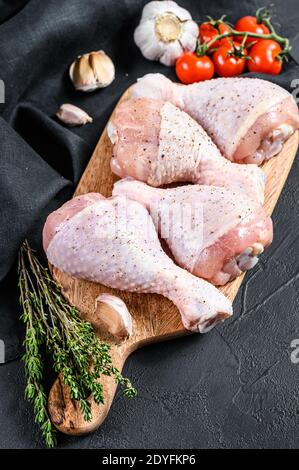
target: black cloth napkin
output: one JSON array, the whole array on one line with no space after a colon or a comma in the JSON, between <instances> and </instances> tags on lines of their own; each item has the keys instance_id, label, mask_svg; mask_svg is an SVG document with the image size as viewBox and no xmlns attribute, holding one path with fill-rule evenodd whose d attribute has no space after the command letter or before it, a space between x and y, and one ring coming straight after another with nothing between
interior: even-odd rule
<instances>
[{"instance_id":1,"label":"black cloth napkin","mask_svg":"<svg viewBox=\"0 0 299 470\"><path fill-rule=\"evenodd\" d=\"M71 196L105 125L119 97L138 77L150 72L161 72L175 80L173 69L145 60L133 42L133 33L146 0L0 0L0 77L5 83L5 103L0 105L0 339L5 341L7 362L15 359L20 355L23 333L19 318L16 259L20 244L26 236L42 257L41 232L46 216ZM61 438L61 445L68 447L137 448L260 447L293 447L298 445L298 368L290 360L290 341L298 336L298 256L298 162L297 158L274 215L275 240L256 268L248 275L236 299L234 317L208 335L197 335L141 350L130 359L125 372L139 389L139 396L133 401L116 399L108 419L94 435L77 440ZM0 447L43 447L38 429L33 424L33 414L28 404L23 401L24 381L21 364L16 361L0 367ZM102 48L112 57L116 67L116 80L107 88L91 94L76 93L68 77L68 66L77 55ZM240 16L254 13L257 8L269 2L248 0L178 0L179 4L187 8L198 22L208 15L218 18L225 13L233 23ZM272 0L274 24L283 35L295 38L299 22L299 0ZM83 108L94 118L93 123L80 128L69 129L56 121L53 116L58 107L67 101ZM279 77L265 77L296 93L299 66L292 59ZM293 52L296 60L299 47L296 39Z\"/></svg>"},{"instance_id":2,"label":"black cloth napkin","mask_svg":"<svg viewBox=\"0 0 299 470\"><path fill-rule=\"evenodd\" d=\"M41 230L47 214L71 196L113 107L125 89L139 77L148 72L161 72L175 79L173 69L145 60L134 44L133 33L145 1L89 0L58 0L38 1L10 0L0 2L0 61L1 65L0 76L5 86L5 103L0 105L0 186L1 217L0 222L0 337L6 343L6 361L14 358L19 354L20 332L16 269L16 257L20 244L26 236L41 253ZM116 79L110 87L91 94L76 92L68 76L68 66L76 56L84 52L103 49L112 57L116 67ZM188 9L196 20L202 20L207 13L217 18L225 12L232 21L241 15L254 12L261 2L257 1L211 1L181 1L180 4ZM295 36L299 19L298 2L293 0L282 2L276 1L273 8L274 20L283 35ZM70 129L61 125L53 117L56 110L65 101L83 107L94 119L94 123L83 127ZM292 59L279 77L266 77L291 90L293 78L299 77L299 68Z\"/></svg>"}]
</instances>

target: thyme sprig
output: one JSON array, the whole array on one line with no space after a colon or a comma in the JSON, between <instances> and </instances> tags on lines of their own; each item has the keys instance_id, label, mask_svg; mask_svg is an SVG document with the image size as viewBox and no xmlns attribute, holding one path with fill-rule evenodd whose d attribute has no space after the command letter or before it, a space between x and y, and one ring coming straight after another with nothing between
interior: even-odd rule
<instances>
[{"instance_id":1,"label":"thyme sprig","mask_svg":"<svg viewBox=\"0 0 299 470\"><path fill-rule=\"evenodd\" d=\"M20 300L23 311L21 318L26 328L24 344L25 351L23 358L25 368L26 382L25 397L33 404L36 422L38 423L47 446L52 448L56 444L56 431L51 421L47 406L47 398L43 385L44 368L43 363L43 350L51 355L53 370L61 375L65 384L69 386L71 398L78 401L85 420L89 422L92 418L90 402L88 398L91 394L98 405L103 403L103 389L99 379L101 375L112 376L116 382L123 386L125 396L130 398L136 395L136 390L132 385L129 379L125 378L113 364L109 352L110 346L97 338L91 324L80 319L78 310L69 304L63 296L60 287L53 279L48 269L40 263L26 240L20 248L19 257L19 278Z\"/></svg>"}]
</instances>

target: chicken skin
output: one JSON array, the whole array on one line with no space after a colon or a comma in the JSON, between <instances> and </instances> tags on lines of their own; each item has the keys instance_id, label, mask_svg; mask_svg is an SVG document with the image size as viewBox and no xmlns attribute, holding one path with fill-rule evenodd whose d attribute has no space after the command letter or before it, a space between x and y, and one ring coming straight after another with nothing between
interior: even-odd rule
<instances>
[{"instance_id":1,"label":"chicken skin","mask_svg":"<svg viewBox=\"0 0 299 470\"><path fill-rule=\"evenodd\" d=\"M121 177L130 176L156 187L175 182L187 182L231 188L239 192L244 192L262 203L264 199L265 176L262 170L255 165L240 165L233 163L222 157L218 149L200 125L187 114L169 102L144 98L142 99L131 99L119 105L113 117L108 125L108 134L114 145L111 163L112 171Z\"/></svg>"},{"instance_id":2,"label":"chicken skin","mask_svg":"<svg viewBox=\"0 0 299 470\"><path fill-rule=\"evenodd\" d=\"M152 220L146 209L140 204L121 196L112 197L108 199L93 193L78 197L64 204L61 208L49 215L44 227L43 234L44 248L49 262L62 271L72 276L100 283L112 288L139 293L158 293L170 299L178 308L185 328L195 332L205 332L232 314L231 302L211 284L194 276L178 266L166 255L161 246Z\"/></svg>"},{"instance_id":3,"label":"chicken skin","mask_svg":"<svg viewBox=\"0 0 299 470\"><path fill-rule=\"evenodd\" d=\"M115 183L112 195L124 196L141 203L147 208L153 219L156 228L161 238L164 238L174 258L179 265L199 277L203 278L216 285L223 285L232 280L245 271L253 267L258 261L258 255L271 243L273 235L272 223L271 219L260 204L242 194L236 193L232 190L210 186L190 185L166 189L154 188L133 179L128 178Z\"/></svg>"},{"instance_id":4,"label":"chicken skin","mask_svg":"<svg viewBox=\"0 0 299 470\"><path fill-rule=\"evenodd\" d=\"M299 127L299 117L297 104L291 94L281 87L266 80L240 77L228 78L218 78L189 85L179 85L172 82L162 74L148 74L138 80L134 86L132 96L136 98L145 97L169 101L182 109L195 119L205 130L220 150L223 156L232 161L240 163L255 163L259 165L280 152L284 143Z\"/></svg>"}]
</instances>

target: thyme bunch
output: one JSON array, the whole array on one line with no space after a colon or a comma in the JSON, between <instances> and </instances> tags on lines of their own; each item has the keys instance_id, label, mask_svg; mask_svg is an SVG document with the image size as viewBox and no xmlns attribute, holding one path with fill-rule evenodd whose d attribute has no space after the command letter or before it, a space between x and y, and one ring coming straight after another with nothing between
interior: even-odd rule
<instances>
[{"instance_id":1,"label":"thyme bunch","mask_svg":"<svg viewBox=\"0 0 299 470\"><path fill-rule=\"evenodd\" d=\"M40 263L26 240L20 248L18 268L19 276L20 301L23 312L21 317L26 329L24 343L25 352L22 359L24 363L26 379L25 397L33 404L36 422L38 423L47 446L52 448L56 444L56 431L51 421L47 407L47 398L43 385L44 368L43 363L43 350L50 354L53 370L61 374L64 382L69 387L71 398L78 401L85 420L89 422L92 418L90 403L87 399L92 393L95 403L103 404L103 389L99 379L101 375L112 376L116 382L123 386L125 397L134 397L137 393L129 379L123 377L113 364L109 352L110 346L97 338L91 324L80 319L78 310L69 304L63 296L60 287L53 279L48 269Z\"/></svg>"}]
</instances>

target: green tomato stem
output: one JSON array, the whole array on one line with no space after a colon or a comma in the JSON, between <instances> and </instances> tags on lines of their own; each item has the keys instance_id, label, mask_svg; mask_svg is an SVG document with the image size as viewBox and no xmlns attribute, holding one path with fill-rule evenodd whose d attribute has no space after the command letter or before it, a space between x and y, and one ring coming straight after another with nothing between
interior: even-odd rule
<instances>
[{"instance_id":1,"label":"green tomato stem","mask_svg":"<svg viewBox=\"0 0 299 470\"><path fill-rule=\"evenodd\" d=\"M237 31L232 28L230 32L216 35L206 44L200 44L196 51L199 55L204 55L209 48L217 41L221 39L227 38L232 36L235 37L237 36L244 37L246 36L251 38L268 39L274 40L279 43L282 47L282 53L284 54L288 53L291 49L290 44L288 39L282 37L275 32L272 27L273 31L268 34L263 34Z\"/></svg>"}]
</instances>

